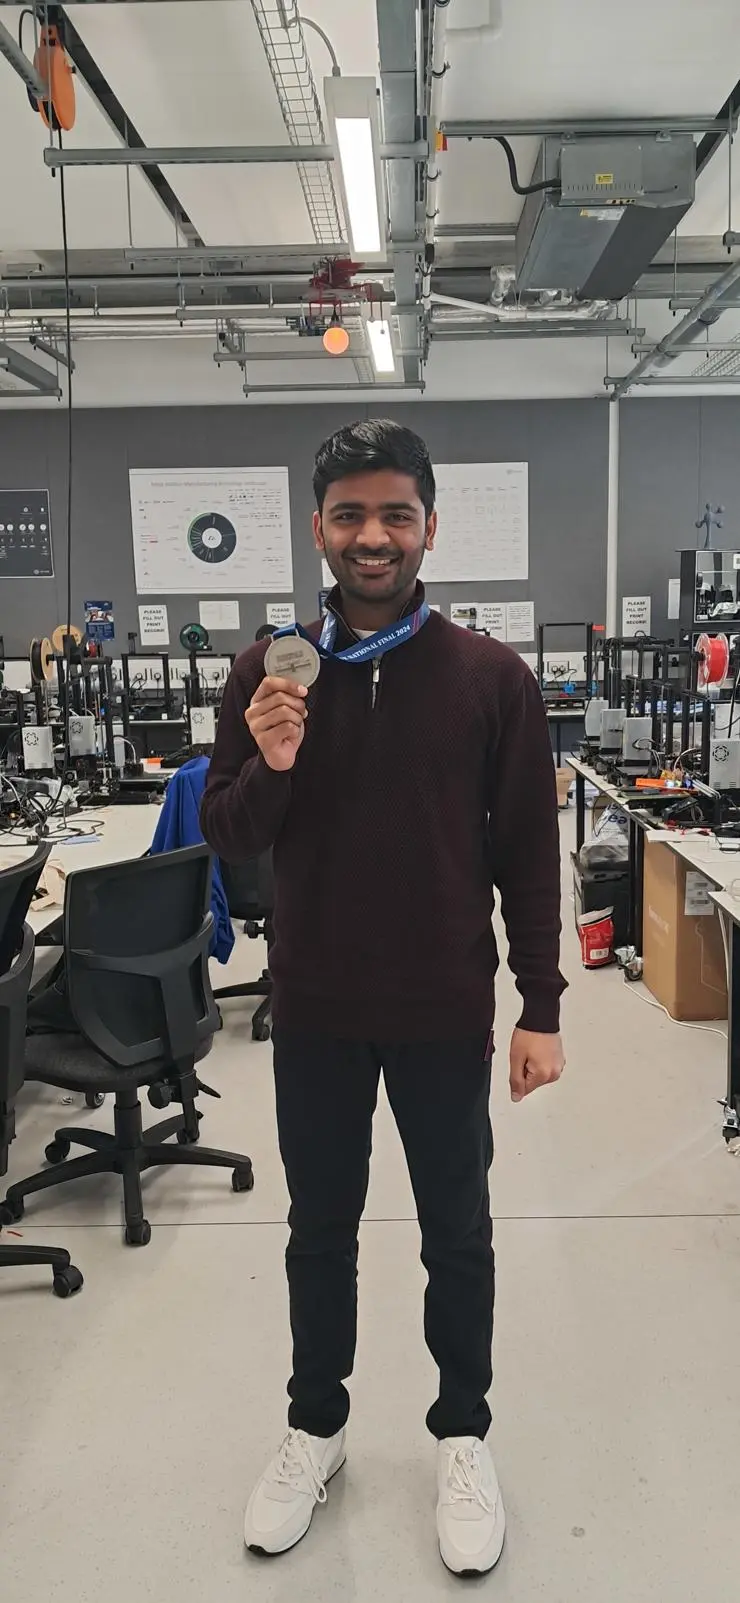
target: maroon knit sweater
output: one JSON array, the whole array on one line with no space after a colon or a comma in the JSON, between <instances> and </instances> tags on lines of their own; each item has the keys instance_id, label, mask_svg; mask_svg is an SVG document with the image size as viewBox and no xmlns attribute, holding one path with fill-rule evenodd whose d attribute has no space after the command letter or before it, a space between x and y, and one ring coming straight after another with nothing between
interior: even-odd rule
<instances>
[{"instance_id":1,"label":"maroon knit sweater","mask_svg":"<svg viewBox=\"0 0 740 1603\"><path fill-rule=\"evenodd\" d=\"M201 816L204 836L218 855L233 864L274 847L275 939L270 962L274 983L273 1018L284 1030L382 1042L446 1039L483 1032L492 1024L497 953L492 926L493 886L498 886L510 947L510 961L524 1004L521 1026L532 1031L557 1032L563 980L559 972L560 894L559 842L554 769L543 703L533 674L517 655L504 645L461 629L434 612L416 636L382 658L375 707L371 695L372 665L325 661L308 695L306 733L292 772L275 772L263 761L245 723L244 712L263 677L264 640L238 656L225 690ZM337 649L353 638L340 620Z\"/></svg>"}]
</instances>

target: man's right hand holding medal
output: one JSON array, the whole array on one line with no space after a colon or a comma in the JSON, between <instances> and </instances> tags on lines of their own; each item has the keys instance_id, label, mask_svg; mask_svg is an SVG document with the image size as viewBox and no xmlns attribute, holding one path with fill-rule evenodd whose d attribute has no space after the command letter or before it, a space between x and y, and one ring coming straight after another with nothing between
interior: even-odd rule
<instances>
[{"instance_id":1,"label":"man's right hand holding medal","mask_svg":"<svg viewBox=\"0 0 740 1603\"><path fill-rule=\"evenodd\" d=\"M266 763L275 771L288 771L293 767L305 730L307 688L287 679L267 676L259 685L245 713L245 721Z\"/></svg>"}]
</instances>

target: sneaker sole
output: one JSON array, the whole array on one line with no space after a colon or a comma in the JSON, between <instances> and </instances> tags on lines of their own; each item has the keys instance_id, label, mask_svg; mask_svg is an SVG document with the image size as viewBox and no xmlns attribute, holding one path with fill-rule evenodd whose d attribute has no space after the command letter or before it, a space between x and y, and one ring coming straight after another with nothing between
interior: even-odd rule
<instances>
[{"instance_id":1,"label":"sneaker sole","mask_svg":"<svg viewBox=\"0 0 740 1603\"><path fill-rule=\"evenodd\" d=\"M484 1567L466 1567L462 1569L456 1569L449 1563L445 1557L440 1543L440 1557L447 1570L461 1580L479 1579L483 1575L491 1573L498 1564L504 1549L506 1538L506 1525L505 1514L502 1510L502 1520L503 1528L500 1533L500 1545L496 1554L492 1561Z\"/></svg>"},{"instance_id":2,"label":"sneaker sole","mask_svg":"<svg viewBox=\"0 0 740 1603\"><path fill-rule=\"evenodd\" d=\"M246 1550L259 1557L269 1559L282 1556L286 1552L291 1551L303 1540L310 1530L313 1517L314 1509L305 1531L294 1540L279 1548L267 1549L257 1544L245 1543ZM346 1451L339 1462L328 1477L326 1482L327 1486L339 1471L343 1468L346 1461Z\"/></svg>"}]
</instances>

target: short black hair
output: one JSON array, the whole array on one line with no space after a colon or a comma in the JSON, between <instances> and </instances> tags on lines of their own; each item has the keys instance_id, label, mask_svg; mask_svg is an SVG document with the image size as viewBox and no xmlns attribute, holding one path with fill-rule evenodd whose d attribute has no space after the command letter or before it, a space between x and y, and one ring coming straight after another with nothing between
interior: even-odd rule
<instances>
[{"instance_id":1,"label":"short black hair","mask_svg":"<svg viewBox=\"0 0 740 1603\"><path fill-rule=\"evenodd\" d=\"M329 485L355 474L391 469L413 476L428 519L435 506L436 489L433 469L428 450L423 440L409 428L390 419L372 419L357 421L338 430L322 443L316 454L313 481L314 494L319 512L323 510L324 499Z\"/></svg>"}]
</instances>

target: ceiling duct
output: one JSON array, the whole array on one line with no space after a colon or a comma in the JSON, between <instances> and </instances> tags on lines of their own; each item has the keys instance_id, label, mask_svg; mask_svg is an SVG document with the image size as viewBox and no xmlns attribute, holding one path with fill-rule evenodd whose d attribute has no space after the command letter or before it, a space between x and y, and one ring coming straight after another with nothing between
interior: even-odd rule
<instances>
[{"instance_id":1,"label":"ceiling duct","mask_svg":"<svg viewBox=\"0 0 740 1603\"><path fill-rule=\"evenodd\" d=\"M576 293L581 299L617 301L628 295L694 201L696 148L691 135L597 138L546 138L541 146L532 181L552 185L526 197L516 236L516 282L518 291L558 289Z\"/></svg>"}]
</instances>

